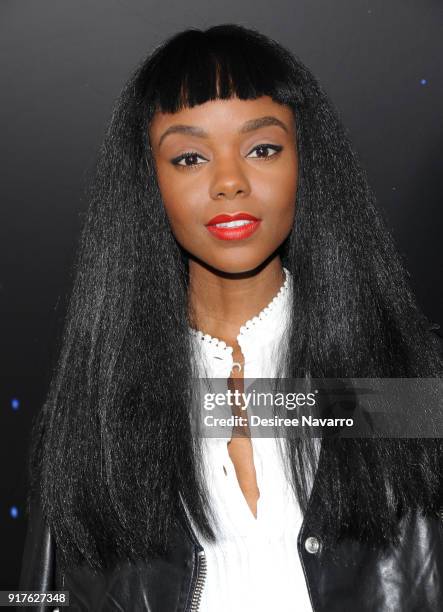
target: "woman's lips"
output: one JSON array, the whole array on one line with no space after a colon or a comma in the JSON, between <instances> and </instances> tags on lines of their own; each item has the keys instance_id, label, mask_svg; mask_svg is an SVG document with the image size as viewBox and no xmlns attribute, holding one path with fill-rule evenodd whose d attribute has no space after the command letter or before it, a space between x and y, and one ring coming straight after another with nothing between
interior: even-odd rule
<instances>
[{"instance_id":1,"label":"woman's lips","mask_svg":"<svg viewBox=\"0 0 443 612\"><path fill-rule=\"evenodd\" d=\"M212 219L210 221L206 226L207 228L216 238L224 240L239 240L247 238L257 230L261 222L261 220L248 213L238 213L233 215L224 214L218 215Z\"/></svg>"}]
</instances>

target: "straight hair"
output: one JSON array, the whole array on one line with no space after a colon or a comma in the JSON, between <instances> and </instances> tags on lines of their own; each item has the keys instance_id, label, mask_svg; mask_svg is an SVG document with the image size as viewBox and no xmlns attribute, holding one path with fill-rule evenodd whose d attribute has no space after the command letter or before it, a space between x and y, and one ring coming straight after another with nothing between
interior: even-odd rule
<instances>
[{"instance_id":1,"label":"straight hair","mask_svg":"<svg viewBox=\"0 0 443 612\"><path fill-rule=\"evenodd\" d=\"M246 100L267 96L293 110L296 125L299 172L294 227L279 251L282 263L292 274L291 316L287 344L281 351L281 369L290 377L441 377L443 361L429 321L416 302L403 263L337 113L317 80L299 59L275 41L254 30L227 23L203 30L189 28L164 41L136 68L117 99L87 194L89 203L74 264L74 280L49 391L34 423L30 460L31 494L39 494L64 565L84 563L99 570L121 559L134 560L164 554L183 501L197 527L208 539L215 539L208 494L202 475L202 456L191 429L190 417L195 369L188 326L188 256L173 238L160 194L147 130L156 111L171 113L212 100L236 97ZM437 512L442 501L441 439L323 439L316 488L322 507L322 536L332 543L346 536L382 546L395 541L400 517L410 508L429 514ZM312 463L312 440L288 440L293 489L304 512L310 499L305 475Z\"/></svg>"}]
</instances>

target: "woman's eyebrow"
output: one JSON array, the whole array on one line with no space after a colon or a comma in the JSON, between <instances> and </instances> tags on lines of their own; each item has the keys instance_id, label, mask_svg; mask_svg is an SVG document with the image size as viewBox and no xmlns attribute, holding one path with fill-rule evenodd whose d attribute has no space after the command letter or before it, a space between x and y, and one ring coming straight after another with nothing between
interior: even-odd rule
<instances>
[{"instance_id":1,"label":"woman's eyebrow","mask_svg":"<svg viewBox=\"0 0 443 612\"><path fill-rule=\"evenodd\" d=\"M274 116L266 116L246 121L238 130L239 133L247 133L266 126L275 125L281 127L286 133L290 133L285 123ZM159 148L163 141L169 134L177 133L186 134L207 139L209 135L203 128L195 126L180 124L173 125L166 129L159 140L158 146Z\"/></svg>"},{"instance_id":2,"label":"woman's eyebrow","mask_svg":"<svg viewBox=\"0 0 443 612\"><path fill-rule=\"evenodd\" d=\"M286 124L274 116L265 116L260 118L254 119L248 121L239 129L239 133L245 133L267 126L271 125L275 125L280 127L287 133L289 133L288 126L287 128Z\"/></svg>"}]
</instances>

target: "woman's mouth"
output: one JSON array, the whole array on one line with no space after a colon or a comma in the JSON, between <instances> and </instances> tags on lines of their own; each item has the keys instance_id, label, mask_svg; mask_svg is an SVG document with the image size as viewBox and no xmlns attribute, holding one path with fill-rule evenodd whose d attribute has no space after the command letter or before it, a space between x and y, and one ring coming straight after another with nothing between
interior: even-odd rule
<instances>
[{"instance_id":1,"label":"woman's mouth","mask_svg":"<svg viewBox=\"0 0 443 612\"><path fill-rule=\"evenodd\" d=\"M233 215L222 214L217 216L210 220L206 227L216 238L224 240L239 240L247 238L257 230L261 222L261 220L247 213L238 213Z\"/></svg>"}]
</instances>

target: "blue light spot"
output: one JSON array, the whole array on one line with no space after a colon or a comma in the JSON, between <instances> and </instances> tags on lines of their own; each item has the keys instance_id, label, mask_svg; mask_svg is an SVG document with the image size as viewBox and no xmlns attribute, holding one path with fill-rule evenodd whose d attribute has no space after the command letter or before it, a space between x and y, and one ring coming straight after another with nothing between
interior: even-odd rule
<instances>
[{"instance_id":1,"label":"blue light spot","mask_svg":"<svg viewBox=\"0 0 443 612\"><path fill-rule=\"evenodd\" d=\"M11 408L14 410L18 410L20 406L20 401L16 398L12 398L11 401Z\"/></svg>"},{"instance_id":2,"label":"blue light spot","mask_svg":"<svg viewBox=\"0 0 443 612\"><path fill-rule=\"evenodd\" d=\"M421 79L420 84L422 85L426 85L427 83L427 79Z\"/></svg>"},{"instance_id":3,"label":"blue light spot","mask_svg":"<svg viewBox=\"0 0 443 612\"><path fill-rule=\"evenodd\" d=\"M12 506L10 509L10 516L15 519L16 518L18 517L19 512L17 507L16 506Z\"/></svg>"}]
</instances>

